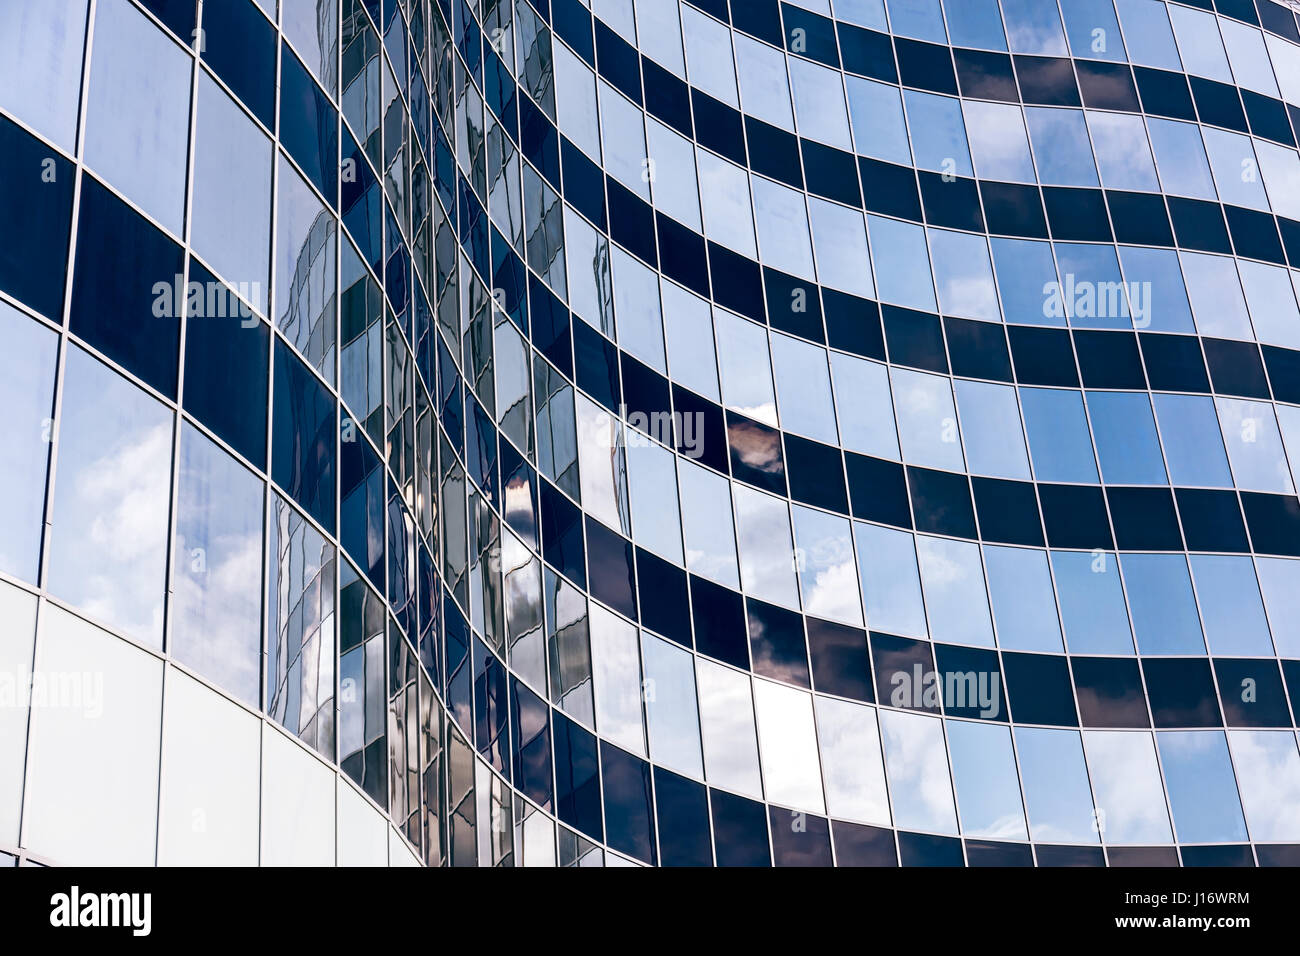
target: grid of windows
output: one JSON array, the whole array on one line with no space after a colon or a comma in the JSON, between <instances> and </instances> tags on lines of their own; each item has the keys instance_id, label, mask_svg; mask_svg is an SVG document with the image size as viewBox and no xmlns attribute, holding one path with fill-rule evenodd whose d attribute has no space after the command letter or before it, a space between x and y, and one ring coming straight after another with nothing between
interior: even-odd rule
<instances>
[{"instance_id":1,"label":"grid of windows","mask_svg":"<svg viewBox=\"0 0 1300 956\"><path fill-rule=\"evenodd\" d=\"M26 705L0 712L0 847L33 862L417 862L458 865L1263 865L1300 862L1300 624L1300 28L1290 6L1256 0L99 0L13 0L0 7L0 384L6 403L0 471L0 657Z\"/></svg>"}]
</instances>

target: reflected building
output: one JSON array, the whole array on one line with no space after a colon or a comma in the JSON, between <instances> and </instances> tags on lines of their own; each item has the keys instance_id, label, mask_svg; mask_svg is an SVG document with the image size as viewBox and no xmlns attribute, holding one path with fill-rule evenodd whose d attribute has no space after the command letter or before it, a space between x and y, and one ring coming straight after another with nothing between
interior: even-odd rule
<instances>
[{"instance_id":1,"label":"reflected building","mask_svg":"<svg viewBox=\"0 0 1300 956\"><path fill-rule=\"evenodd\" d=\"M0 0L0 591L0 753L0 863L578 866L1299 865L1300 477L1300 27L1290 5L1261 0L226 0Z\"/></svg>"}]
</instances>

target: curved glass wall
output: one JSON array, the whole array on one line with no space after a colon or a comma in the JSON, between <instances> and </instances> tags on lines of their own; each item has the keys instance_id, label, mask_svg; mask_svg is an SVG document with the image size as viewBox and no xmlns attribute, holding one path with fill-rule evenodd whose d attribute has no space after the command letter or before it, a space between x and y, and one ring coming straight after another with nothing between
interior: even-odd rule
<instances>
[{"instance_id":1,"label":"curved glass wall","mask_svg":"<svg viewBox=\"0 0 1300 956\"><path fill-rule=\"evenodd\" d=\"M50 863L582 865L1264 865L1300 862L1300 761L1291 696L1300 692L1300 306L1300 30L1291 6L1262 0L214 0L0 0L0 698L0 859Z\"/></svg>"}]
</instances>

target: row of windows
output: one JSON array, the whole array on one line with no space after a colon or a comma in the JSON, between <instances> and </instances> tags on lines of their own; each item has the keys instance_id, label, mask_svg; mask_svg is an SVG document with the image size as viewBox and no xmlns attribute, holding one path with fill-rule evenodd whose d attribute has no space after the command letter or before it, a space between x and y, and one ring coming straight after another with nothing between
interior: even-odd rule
<instances>
[{"instance_id":1,"label":"row of windows","mask_svg":"<svg viewBox=\"0 0 1300 956\"><path fill-rule=\"evenodd\" d=\"M1287 806L1300 777L1300 757L1293 732L1057 730L938 718L804 693L698 660L653 637L621 633L614 619L593 615L598 678L633 691L597 697L598 717L619 746L595 738L563 715L548 721L545 705L521 684L475 664L476 705L467 722L489 762L527 796L574 828L644 863L713 863L712 828L718 863L768 863L769 839L761 797L771 801L771 852L778 863L818 863L832 815L839 862L894 863L893 836L863 828L890 827L923 832L898 835L904 864L962 855L944 835L1001 842L967 854L1016 854L1014 843L1066 844L1117 847L1173 843L1266 844L1297 839ZM160 860L248 862L261 861L333 862L335 813L342 858L346 812L350 852L375 852L375 824L350 790L340 785L337 810L330 773L280 736L177 670L170 670L164 707L160 662L51 605L44 606L32 688L54 688L58 675L102 676L102 686L61 702L34 698L29 739L26 708L13 709L22 723L0 754L16 784L0 795L0 839L14 846L23 805L27 840L55 860L152 862L156 844ZM389 734L408 739L353 752L404 779L392 780L394 817L415 819L407 832L437 860L499 862L511 853L511 826L484 826L499 817L540 833L517 835L518 851L554 863L554 829L501 786L454 729L445 738L425 680L405 688L401 655L389 658L389 697L385 699L381 656L361 666L380 670L378 711L390 707ZM939 682L916 692L916 711L969 691L969 709L995 709L1004 702L997 674L950 653ZM1085 714L1132 710L1135 703L1113 661L1075 660L1079 704ZM16 628L4 656L24 675L30 671L36 601L7 585L2 597ZM110 839L82 840L81 814L65 815L77 791L67 773L98 783L96 808L118 822ZM1148 688L1164 687L1163 708L1188 708L1187 674L1161 676L1147 661ZM344 735L369 734L371 697L363 706L339 711ZM1015 674L1005 657L1007 688L1014 699L1041 674ZM875 644L904 675L908 652ZM453 810L445 837L435 814L444 798ZM1285 858L1285 848L1262 845L1260 859ZM164 799L158 804L160 711ZM342 687L358 673L344 653ZM27 740L31 752L25 784L21 769ZM905 682L893 681L895 695L912 693ZM195 746L195 732L220 746ZM947 678L980 675L967 686Z\"/></svg>"}]
</instances>

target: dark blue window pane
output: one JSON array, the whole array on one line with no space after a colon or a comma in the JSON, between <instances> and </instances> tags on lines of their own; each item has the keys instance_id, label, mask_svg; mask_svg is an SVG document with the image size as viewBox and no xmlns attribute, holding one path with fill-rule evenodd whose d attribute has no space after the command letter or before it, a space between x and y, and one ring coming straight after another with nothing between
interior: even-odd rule
<instances>
[{"instance_id":1,"label":"dark blue window pane","mask_svg":"<svg viewBox=\"0 0 1300 956\"><path fill-rule=\"evenodd\" d=\"M549 709L544 701L516 679L511 679L511 700L514 729L514 782L524 794L544 808L550 808L552 795L552 763Z\"/></svg>"},{"instance_id":2,"label":"dark blue window pane","mask_svg":"<svg viewBox=\"0 0 1300 956\"><path fill-rule=\"evenodd\" d=\"M1078 726L1066 657L1060 656L1008 653L1003 655L1003 667L1012 716L1017 723L1029 723L1068 726Z\"/></svg>"},{"instance_id":3,"label":"dark blue window pane","mask_svg":"<svg viewBox=\"0 0 1300 956\"><path fill-rule=\"evenodd\" d=\"M226 0L226 2L206 4L204 8L202 58L268 128L274 128L276 55L275 30L252 0Z\"/></svg>"},{"instance_id":4,"label":"dark blue window pane","mask_svg":"<svg viewBox=\"0 0 1300 956\"><path fill-rule=\"evenodd\" d=\"M379 457L367 441L346 424L341 434L340 482L341 492L339 537L344 549L377 588L385 588L383 524L384 492L384 477Z\"/></svg>"},{"instance_id":5,"label":"dark blue window pane","mask_svg":"<svg viewBox=\"0 0 1300 956\"><path fill-rule=\"evenodd\" d=\"M1133 728L1150 726L1145 695L1137 659L1115 658L1074 657L1071 662L1082 724L1086 727L1124 727Z\"/></svg>"},{"instance_id":6,"label":"dark blue window pane","mask_svg":"<svg viewBox=\"0 0 1300 956\"><path fill-rule=\"evenodd\" d=\"M713 858L710 837L708 798L706 787L656 766L654 771L655 799L658 813L660 862L664 866L712 866Z\"/></svg>"},{"instance_id":7,"label":"dark blue window pane","mask_svg":"<svg viewBox=\"0 0 1300 956\"><path fill-rule=\"evenodd\" d=\"M650 770L650 764L602 740L601 751L607 842L614 849L653 865L656 861L653 801Z\"/></svg>"},{"instance_id":8,"label":"dark blue window pane","mask_svg":"<svg viewBox=\"0 0 1300 956\"><path fill-rule=\"evenodd\" d=\"M335 444L338 426L334 399L287 345L277 339L275 346L272 464L272 479L319 522L332 533L335 519Z\"/></svg>"},{"instance_id":9,"label":"dark blue window pane","mask_svg":"<svg viewBox=\"0 0 1300 956\"><path fill-rule=\"evenodd\" d=\"M829 824L825 818L798 811L771 806L770 811L773 857L776 866L799 867L827 867L832 865Z\"/></svg>"},{"instance_id":10,"label":"dark blue window pane","mask_svg":"<svg viewBox=\"0 0 1300 956\"><path fill-rule=\"evenodd\" d=\"M281 139L290 154L333 208L336 203L338 156L337 114L310 75L286 45L282 52Z\"/></svg>"},{"instance_id":11,"label":"dark blue window pane","mask_svg":"<svg viewBox=\"0 0 1300 956\"><path fill-rule=\"evenodd\" d=\"M602 804L595 737L560 713L555 712L555 736L556 806L559 819L598 840L602 837Z\"/></svg>"},{"instance_id":12,"label":"dark blue window pane","mask_svg":"<svg viewBox=\"0 0 1300 956\"><path fill-rule=\"evenodd\" d=\"M806 621L814 686L817 691L869 702L874 701L871 672L867 649L867 634L861 629L808 617Z\"/></svg>"},{"instance_id":13,"label":"dark blue window pane","mask_svg":"<svg viewBox=\"0 0 1300 956\"><path fill-rule=\"evenodd\" d=\"M832 828L837 866L874 867L896 867L898 863L893 831L881 828L865 826L839 821L832 821Z\"/></svg>"},{"instance_id":14,"label":"dark blue window pane","mask_svg":"<svg viewBox=\"0 0 1300 956\"><path fill-rule=\"evenodd\" d=\"M779 607L751 599L747 603L747 617L753 670L757 674L804 687L809 687L809 673L802 615Z\"/></svg>"},{"instance_id":15,"label":"dark blue window pane","mask_svg":"<svg viewBox=\"0 0 1300 956\"><path fill-rule=\"evenodd\" d=\"M741 596L733 591L693 575L690 579L697 651L743 669L749 669L749 657L746 633L746 617Z\"/></svg>"},{"instance_id":16,"label":"dark blue window pane","mask_svg":"<svg viewBox=\"0 0 1300 956\"><path fill-rule=\"evenodd\" d=\"M712 821L717 865L723 867L739 866L766 867L771 865L766 815L764 805L720 790L711 790Z\"/></svg>"},{"instance_id":17,"label":"dark blue window pane","mask_svg":"<svg viewBox=\"0 0 1300 956\"><path fill-rule=\"evenodd\" d=\"M78 232L78 264L74 278L70 328L87 342L169 397L175 397L179 343L180 315L186 296L182 270L183 258L181 248L88 176L83 181Z\"/></svg>"},{"instance_id":18,"label":"dark blue window pane","mask_svg":"<svg viewBox=\"0 0 1300 956\"><path fill-rule=\"evenodd\" d=\"M72 165L0 115L0 180L6 185L0 192L0 289L53 320L61 320L71 219L72 197L75 175Z\"/></svg>"},{"instance_id":19,"label":"dark blue window pane","mask_svg":"<svg viewBox=\"0 0 1300 956\"><path fill-rule=\"evenodd\" d=\"M191 258L190 273L191 291L195 282L203 293L201 313L190 308L186 325L184 408L260 469L266 466L266 419L269 331L231 291ZM190 297L191 307L201 301Z\"/></svg>"}]
</instances>

